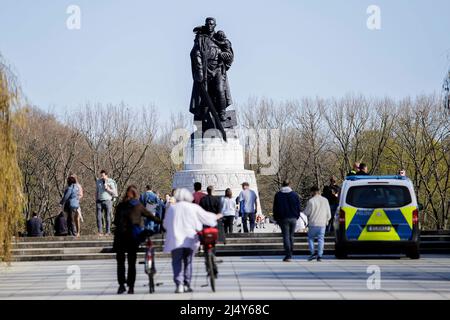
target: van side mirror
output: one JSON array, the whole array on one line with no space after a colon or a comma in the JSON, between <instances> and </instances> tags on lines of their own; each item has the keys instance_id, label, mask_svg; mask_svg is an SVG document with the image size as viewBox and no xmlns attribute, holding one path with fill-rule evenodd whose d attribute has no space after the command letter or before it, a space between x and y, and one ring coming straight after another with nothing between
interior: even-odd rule
<instances>
[{"instance_id":1,"label":"van side mirror","mask_svg":"<svg viewBox=\"0 0 450 320\"><path fill-rule=\"evenodd\" d=\"M423 204L419 203L418 206L418 210L421 211L422 211L424 207Z\"/></svg>"}]
</instances>

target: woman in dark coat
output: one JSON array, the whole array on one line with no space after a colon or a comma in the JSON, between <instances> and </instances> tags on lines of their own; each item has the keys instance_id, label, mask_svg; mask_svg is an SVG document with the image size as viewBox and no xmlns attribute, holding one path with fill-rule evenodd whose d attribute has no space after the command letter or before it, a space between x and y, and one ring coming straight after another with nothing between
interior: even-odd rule
<instances>
[{"instance_id":1,"label":"woman in dark coat","mask_svg":"<svg viewBox=\"0 0 450 320\"><path fill-rule=\"evenodd\" d=\"M160 219L142 205L139 200L139 192L135 186L129 186L123 199L118 205L115 212L115 216L113 224L115 225L114 236L113 249L116 253L117 267L117 275L119 284L118 295L126 291L125 286L125 282L127 282L129 294L133 294L136 275L136 263L137 253L142 236L138 235L139 231L143 229L143 217L147 217L156 223L160 223ZM128 266L128 275L126 279L125 275L125 254L127 254Z\"/></svg>"}]
</instances>

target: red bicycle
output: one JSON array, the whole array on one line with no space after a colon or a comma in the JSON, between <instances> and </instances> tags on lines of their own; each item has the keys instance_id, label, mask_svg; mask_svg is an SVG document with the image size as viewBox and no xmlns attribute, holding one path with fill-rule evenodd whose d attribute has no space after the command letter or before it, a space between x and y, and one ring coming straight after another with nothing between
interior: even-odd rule
<instances>
[{"instance_id":1,"label":"red bicycle","mask_svg":"<svg viewBox=\"0 0 450 320\"><path fill-rule=\"evenodd\" d=\"M217 277L217 273L218 273L215 255L215 247L218 237L218 229L213 227L207 227L198 233L201 245L202 245L204 253L207 276L213 292L215 292L215 280ZM204 285L207 286L208 284Z\"/></svg>"}]
</instances>

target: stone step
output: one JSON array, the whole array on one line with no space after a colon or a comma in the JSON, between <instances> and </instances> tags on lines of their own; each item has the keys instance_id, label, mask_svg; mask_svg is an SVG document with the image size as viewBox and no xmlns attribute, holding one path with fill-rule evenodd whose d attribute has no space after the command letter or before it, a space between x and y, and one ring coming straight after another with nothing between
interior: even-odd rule
<instances>
[{"instance_id":1,"label":"stone step","mask_svg":"<svg viewBox=\"0 0 450 320\"><path fill-rule=\"evenodd\" d=\"M108 246L112 246L113 242L112 240L108 240L88 241L84 240L70 241L58 241L46 241L16 242L12 244L14 249L27 248L37 248L35 247L44 248L73 247L91 247ZM275 243L282 242L282 237L252 238L227 238L227 244L251 244L256 242L259 243ZM296 242L306 242L308 238L304 237L295 237L294 240ZM162 239L152 239L155 246L160 245L164 242ZM325 240L330 242L334 242L334 238L330 237L326 237Z\"/></svg>"},{"instance_id":2,"label":"stone step","mask_svg":"<svg viewBox=\"0 0 450 320\"><path fill-rule=\"evenodd\" d=\"M92 260L115 259L115 253L87 253L85 254L58 254L36 255L14 256L12 257L12 261L36 261L69 260ZM217 251L217 256L283 256L285 252L281 249L271 249L269 250L254 250L234 251L225 250ZM421 249L421 254L450 254L450 248L443 248L441 249ZM296 249L294 252L295 255L308 256L310 251L306 250L300 250ZM160 252L156 252L156 259L161 257L170 258L170 254ZM324 255L334 255L334 250L332 249L324 249ZM138 261L142 262L144 257L144 252L138 252ZM196 254L197 256L201 256L203 254Z\"/></svg>"},{"instance_id":3,"label":"stone step","mask_svg":"<svg viewBox=\"0 0 450 320\"><path fill-rule=\"evenodd\" d=\"M82 247L68 248L64 247L54 248L37 248L15 249L12 250L12 254L16 256L35 255L68 254L99 253L112 253L113 251L111 246L104 247ZM282 243L255 243L253 244L235 244L229 245L217 244L217 253L223 250L228 251L237 251L241 252L247 250L260 250L283 249ZM294 248L307 249L307 242L303 243L295 243ZM155 252L162 252L162 246L155 246ZM334 243L326 243L324 247L334 248ZM139 252L145 252L145 247L139 247Z\"/></svg>"},{"instance_id":4,"label":"stone step","mask_svg":"<svg viewBox=\"0 0 450 320\"><path fill-rule=\"evenodd\" d=\"M112 246L95 246L91 247L68 247L46 248L39 247L33 248L27 248L13 249L12 252L13 256L53 255L77 254L106 253L113 253ZM217 244L217 252L237 252L241 253L247 251L257 250L262 251L278 250L282 251L283 247L282 243L278 242L273 242L269 243L235 244ZM444 241L440 242L432 241L434 242L421 242L421 249L425 250L444 249L450 249L449 243ZM308 246L307 242L296 242L293 248L300 250L307 250ZM334 250L334 242L325 242L325 249ZM155 249L158 253L162 251L162 245L155 245ZM145 246L141 246L138 251L145 252Z\"/></svg>"},{"instance_id":5,"label":"stone step","mask_svg":"<svg viewBox=\"0 0 450 320\"><path fill-rule=\"evenodd\" d=\"M93 247L112 246L112 239L92 240L85 240L77 239L75 240L71 237L67 237L62 240L57 239L51 240L47 240L47 238L38 238L42 241L19 241L12 244L13 249L40 248L58 248L63 247L67 248L78 247ZM271 236L269 237L261 238L243 237L239 238L235 237L227 237L227 244L241 244L264 243L275 243L282 242L282 237ZM435 242L439 245L446 242L450 244L450 235L423 235L421 238L422 243ZM306 242L307 238L304 236L296 236L294 239L295 242ZM164 239L157 238L152 240L155 246L162 245ZM329 236L325 238L325 242L334 242L334 237Z\"/></svg>"},{"instance_id":6,"label":"stone step","mask_svg":"<svg viewBox=\"0 0 450 320\"><path fill-rule=\"evenodd\" d=\"M31 242L35 242L66 241L112 241L114 236L84 235L78 238L73 236L57 237L52 236L46 237L14 237L12 241L16 243ZM250 239L273 238L282 238L282 234L278 232L274 232L272 233L233 233L227 235L227 239L233 240L236 239ZM450 231L422 231L421 234L421 239L445 239L450 241ZM307 238L307 233L295 233L295 238ZM158 234L152 237L156 242L158 239L162 239L162 235ZM334 239L334 234L326 234L326 238Z\"/></svg>"}]
</instances>

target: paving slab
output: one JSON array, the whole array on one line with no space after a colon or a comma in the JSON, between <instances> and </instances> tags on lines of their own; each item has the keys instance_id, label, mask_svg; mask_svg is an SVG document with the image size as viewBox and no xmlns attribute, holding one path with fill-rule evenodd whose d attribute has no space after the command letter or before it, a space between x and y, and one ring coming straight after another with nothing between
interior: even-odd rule
<instances>
[{"instance_id":1,"label":"paving slab","mask_svg":"<svg viewBox=\"0 0 450 320\"><path fill-rule=\"evenodd\" d=\"M394 258L382 258L337 260L330 256L326 256L323 262L308 262L302 257L295 257L291 263L282 262L282 256L222 257L223 262L219 264L219 277L216 282L217 292L213 293L207 284L204 261L200 256L194 259L193 277L192 281L193 293L175 294L170 258L161 258L157 260L157 272L155 280L158 285L154 294L148 294L148 280L141 263L137 265L137 276L134 295L117 295L116 265L114 260L49 261L31 262L14 262L9 266L0 264L0 299L49 300L77 300L81 299L96 300L180 300L201 300L212 299L235 300L250 299L263 300L294 299L298 300L321 299L344 300L352 299L387 300L404 299L422 300L427 299L450 299L450 255L423 255L421 260L414 260ZM379 289L370 287L367 280L374 274L369 270L375 267L379 270ZM73 278L73 270L80 270L80 289L68 286Z\"/></svg>"}]
</instances>

